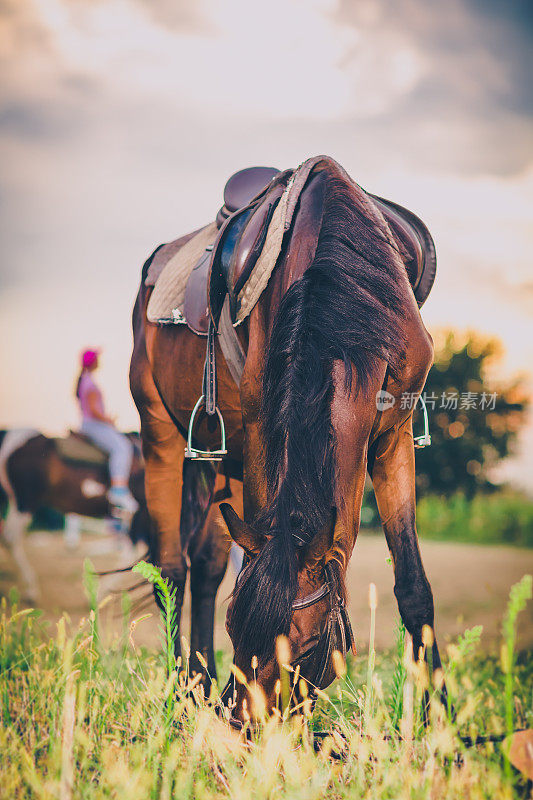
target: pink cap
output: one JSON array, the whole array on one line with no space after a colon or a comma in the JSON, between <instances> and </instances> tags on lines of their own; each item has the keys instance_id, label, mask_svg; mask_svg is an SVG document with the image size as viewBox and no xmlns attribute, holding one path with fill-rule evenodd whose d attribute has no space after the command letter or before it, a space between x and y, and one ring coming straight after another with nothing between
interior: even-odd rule
<instances>
[{"instance_id":1,"label":"pink cap","mask_svg":"<svg viewBox=\"0 0 533 800\"><path fill-rule=\"evenodd\" d=\"M81 363L83 368L87 368L93 365L97 359L101 351L98 349L88 349L83 351L81 355Z\"/></svg>"}]
</instances>

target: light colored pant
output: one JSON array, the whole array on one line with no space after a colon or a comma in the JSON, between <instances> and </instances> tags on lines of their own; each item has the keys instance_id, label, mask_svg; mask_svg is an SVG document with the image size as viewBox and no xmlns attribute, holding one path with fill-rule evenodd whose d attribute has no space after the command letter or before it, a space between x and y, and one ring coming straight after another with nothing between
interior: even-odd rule
<instances>
[{"instance_id":1,"label":"light colored pant","mask_svg":"<svg viewBox=\"0 0 533 800\"><path fill-rule=\"evenodd\" d=\"M109 454L109 473L112 481L124 481L128 484L133 456L133 446L129 439L109 424L95 419L84 418L81 428L82 432L87 436L98 446Z\"/></svg>"}]
</instances>

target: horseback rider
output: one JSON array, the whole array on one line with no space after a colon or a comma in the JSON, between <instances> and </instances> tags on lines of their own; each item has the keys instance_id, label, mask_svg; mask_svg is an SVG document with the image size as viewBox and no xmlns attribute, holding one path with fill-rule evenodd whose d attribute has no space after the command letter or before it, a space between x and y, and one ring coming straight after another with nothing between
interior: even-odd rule
<instances>
[{"instance_id":1,"label":"horseback rider","mask_svg":"<svg viewBox=\"0 0 533 800\"><path fill-rule=\"evenodd\" d=\"M81 353L81 371L77 382L76 393L82 416L81 431L99 447L109 454L109 468L111 487L108 493L108 498L111 505L127 512L134 513L139 506L131 493L128 486L133 455L133 446L129 438L116 429L114 419L105 413L103 395L93 378L93 374L98 367L99 350L87 349Z\"/></svg>"}]
</instances>

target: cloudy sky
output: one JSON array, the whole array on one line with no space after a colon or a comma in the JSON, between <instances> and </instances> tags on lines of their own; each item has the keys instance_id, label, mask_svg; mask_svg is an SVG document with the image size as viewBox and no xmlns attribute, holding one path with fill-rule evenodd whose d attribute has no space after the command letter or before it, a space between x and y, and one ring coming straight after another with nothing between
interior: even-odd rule
<instances>
[{"instance_id":1,"label":"cloudy sky","mask_svg":"<svg viewBox=\"0 0 533 800\"><path fill-rule=\"evenodd\" d=\"M93 344L105 347L101 379L111 409L125 428L138 424L126 380L131 341L129 320L142 262L156 245L209 221L220 204L223 181L236 169L256 162L286 168L320 152L334 156L362 186L410 207L428 223L438 246L439 270L435 288L424 309L424 319L432 332L442 327L471 328L500 337L506 349L501 375L529 372L533 359L533 251L532 52L533 15L528 0L270 0L269 4L241 0L0 0L0 128L1 190L0 345L1 373L0 426L30 424L54 432L76 423L77 415L71 392L80 348ZM524 439L522 459L511 469L533 485L532 428Z\"/></svg>"}]
</instances>

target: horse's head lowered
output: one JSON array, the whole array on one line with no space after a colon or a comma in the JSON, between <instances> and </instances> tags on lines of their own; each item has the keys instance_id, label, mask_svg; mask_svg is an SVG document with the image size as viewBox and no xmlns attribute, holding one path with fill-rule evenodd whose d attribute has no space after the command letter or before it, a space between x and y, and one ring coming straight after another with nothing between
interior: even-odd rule
<instances>
[{"instance_id":1,"label":"horse's head lowered","mask_svg":"<svg viewBox=\"0 0 533 800\"><path fill-rule=\"evenodd\" d=\"M403 264L383 217L364 193L336 163L326 158L303 191L294 228L267 288L250 319L250 342L263 342L264 346L250 345L241 386L241 405L245 428L245 478L247 522L240 520L228 505L221 509L233 540L243 547L249 560L235 588L227 617L227 628L234 646L236 666L266 694L268 711L276 702L275 686L280 673L275 654L276 637L287 636L291 653L285 655L312 686L325 687L334 677L333 652L338 649L343 656L352 643L344 603L344 574L357 532L365 476L368 445L377 416L376 395L388 375L394 377L403 357L406 331L402 321L407 302L415 303ZM240 685L234 716L243 720L245 689Z\"/></svg>"},{"instance_id":2,"label":"horse's head lowered","mask_svg":"<svg viewBox=\"0 0 533 800\"><path fill-rule=\"evenodd\" d=\"M294 561L294 572L290 578L294 580L296 597L289 605L287 598L279 594L280 582L273 586L271 581L284 580L285 575L278 575L276 558L269 558L269 551L277 548L278 543L274 536L263 535L241 520L228 504L221 504L221 510L233 540L244 549L247 561L239 576L227 617L227 626L235 651L234 663L246 677L249 686L260 686L263 694L258 707L253 708L259 698L253 692L247 703L251 715L262 710L262 702L266 700L266 708L268 712L280 705L278 680L282 663L297 670L296 676L306 681L306 694L313 695L314 689L327 687L334 678L338 664L334 663L334 654L337 650L344 660L348 648L354 648L353 635L345 606L345 590L338 563L334 560L325 560L333 555L334 514L309 544L300 544L288 558ZM261 592L269 592L283 604L276 612L284 619L288 643L281 652L275 652L268 627L259 616L252 628L254 635L249 637L251 619L242 618L250 608L245 596L250 592L255 594L259 585ZM236 704L234 714L242 722L243 704L247 691L242 682L234 682ZM301 699L298 680L293 688L292 696L295 707Z\"/></svg>"}]
</instances>

